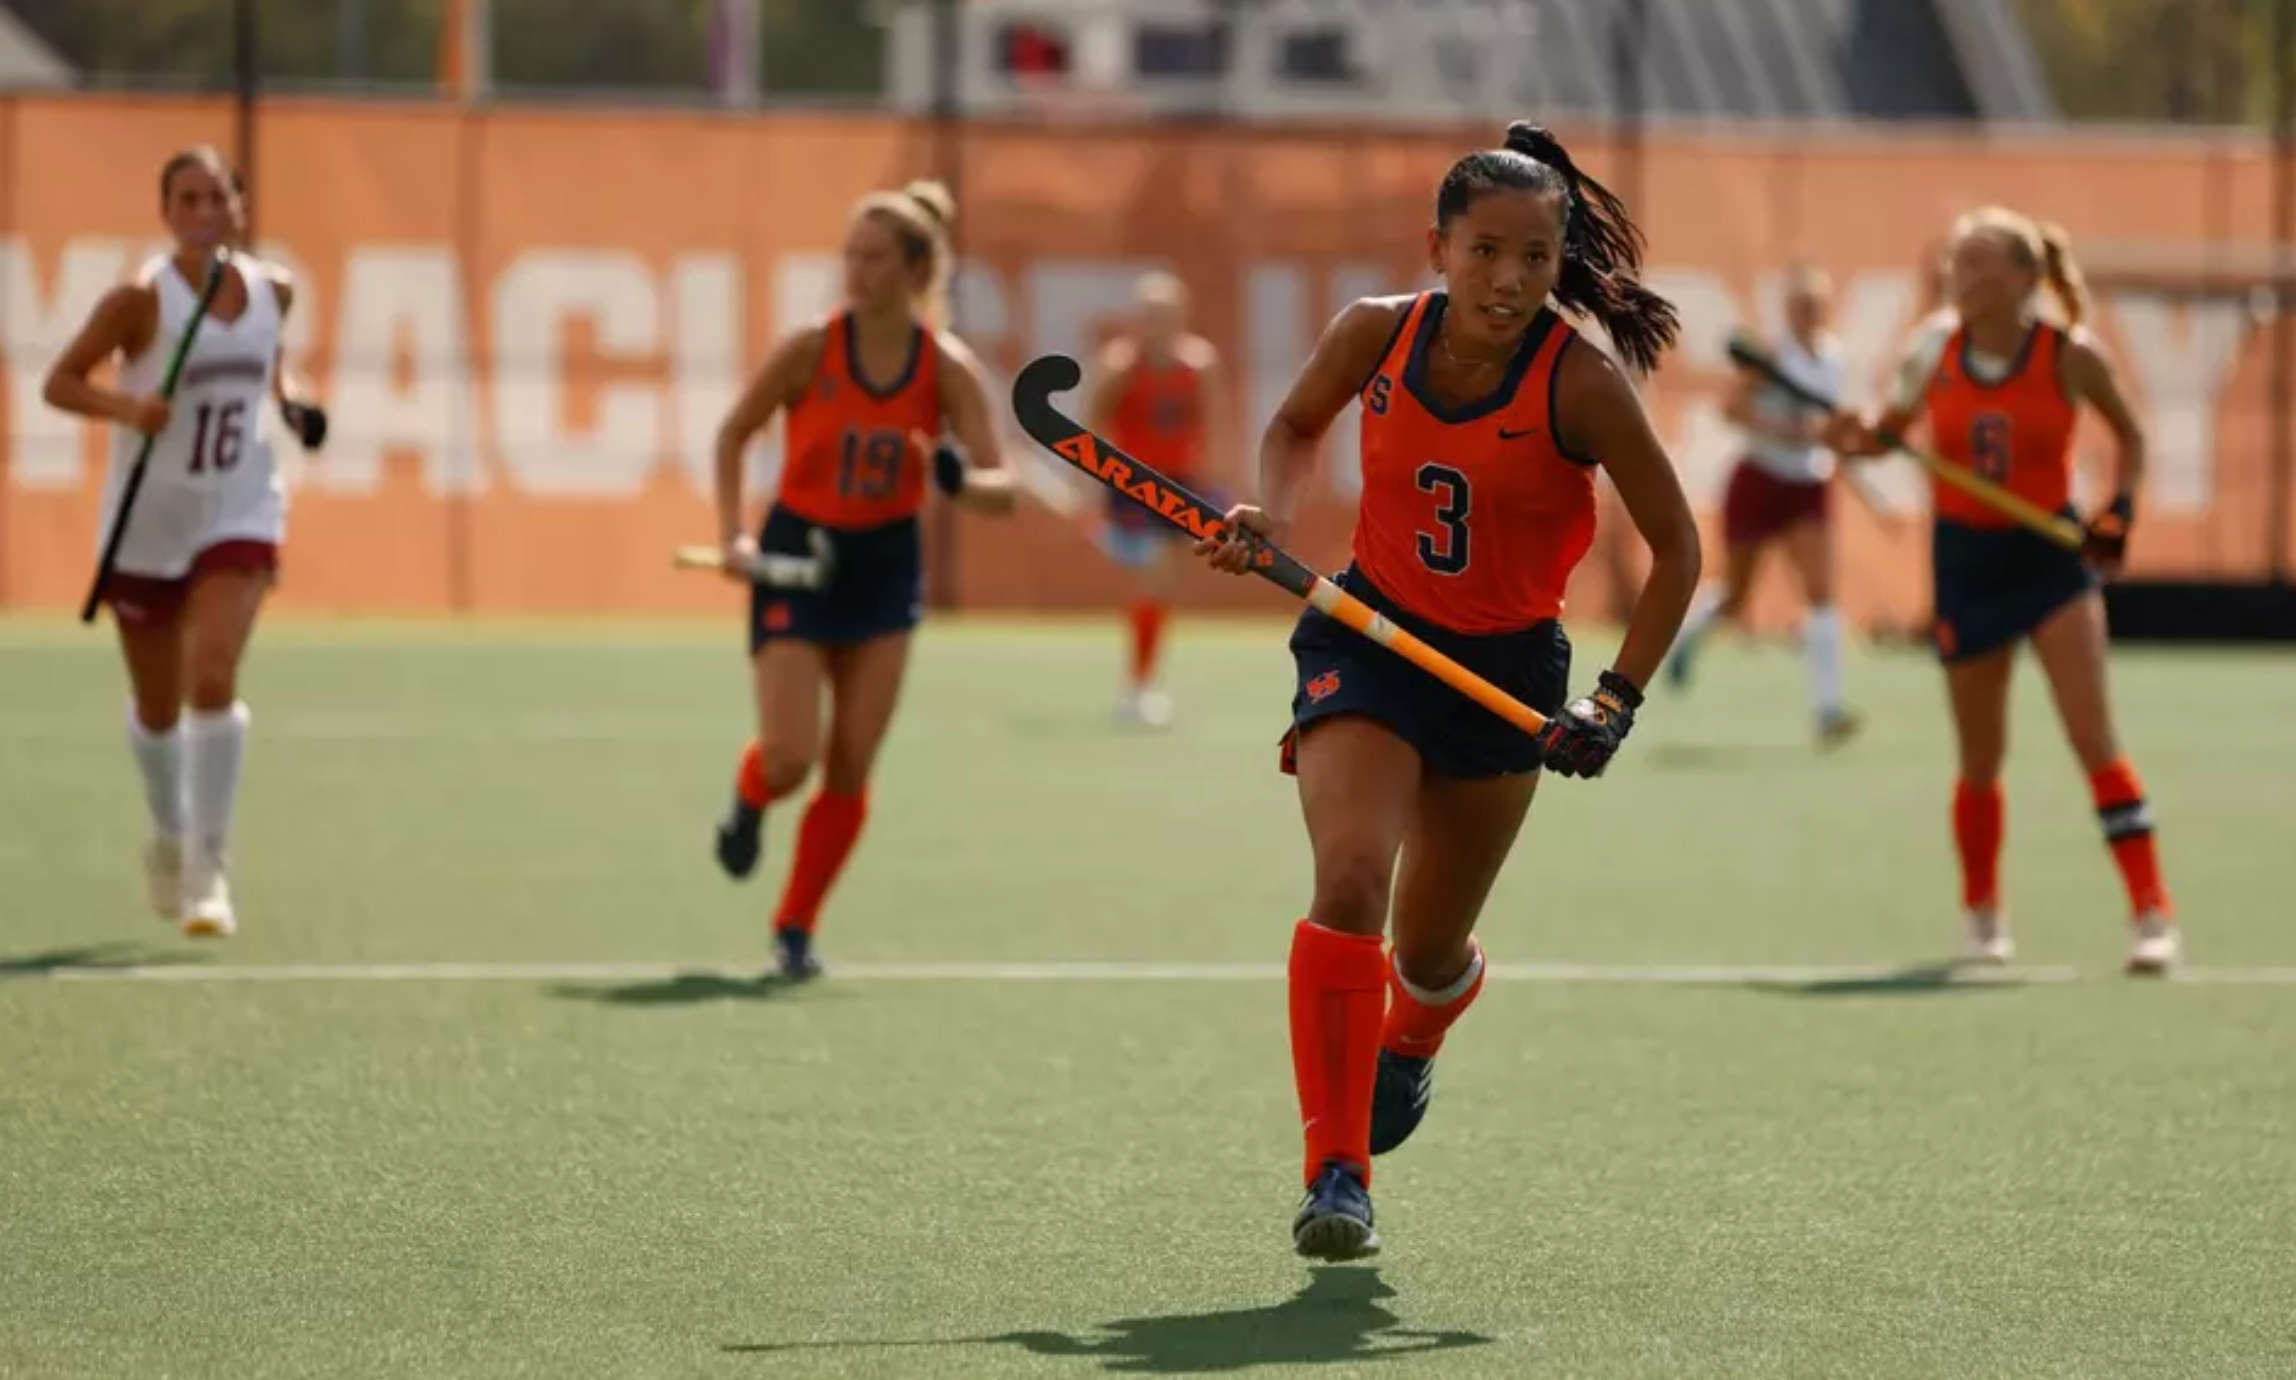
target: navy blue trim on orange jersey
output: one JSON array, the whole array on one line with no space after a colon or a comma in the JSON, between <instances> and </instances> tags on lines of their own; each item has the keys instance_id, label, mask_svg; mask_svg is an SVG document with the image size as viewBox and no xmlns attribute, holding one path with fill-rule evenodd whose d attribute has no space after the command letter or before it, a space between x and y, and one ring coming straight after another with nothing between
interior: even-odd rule
<instances>
[{"instance_id":1,"label":"navy blue trim on orange jersey","mask_svg":"<svg viewBox=\"0 0 2296 1380\"><path fill-rule=\"evenodd\" d=\"M1404 369L1403 386L1437 422L1454 425L1480 420L1505 409L1513 400L1545 340L1557 322L1553 312L1542 304L1529 327L1500 384L1482 399L1455 408L1436 401L1422 387L1426 354L1436 339L1448 299L1447 292L1432 292Z\"/></svg>"},{"instance_id":2,"label":"navy blue trim on orange jersey","mask_svg":"<svg viewBox=\"0 0 2296 1380\"><path fill-rule=\"evenodd\" d=\"M909 355L901 373L892 385L882 390L873 385L864 373L858 350L857 333L852 312L846 312L842 318L847 373L852 382L868 396L880 401L896 398L913 382L922 359L925 333L923 326L913 323Z\"/></svg>"},{"instance_id":3,"label":"navy blue trim on orange jersey","mask_svg":"<svg viewBox=\"0 0 2296 1380\"><path fill-rule=\"evenodd\" d=\"M1999 379L1989 383L1978 377L1972 370L1969 363L1970 336L1966 325L1959 329L1958 366L1965 382L1982 391L1992 391L2005 387L2019 378L2028 363L2035 343L2042 330L2051 329L2045 322L2036 320L2028 330L2007 370Z\"/></svg>"},{"instance_id":4,"label":"navy blue trim on orange jersey","mask_svg":"<svg viewBox=\"0 0 2296 1380\"><path fill-rule=\"evenodd\" d=\"M1568 462L1583 467L1591 467L1599 463L1599 457L1579 453L1565 440L1560 418L1559 400L1557 390L1564 360L1570 348L1579 341L1577 335L1572 333L1565 336L1548 368L1547 380L1548 396L1547 402L1548 429L1558 455Z\"/></svg>"}]
</instances>

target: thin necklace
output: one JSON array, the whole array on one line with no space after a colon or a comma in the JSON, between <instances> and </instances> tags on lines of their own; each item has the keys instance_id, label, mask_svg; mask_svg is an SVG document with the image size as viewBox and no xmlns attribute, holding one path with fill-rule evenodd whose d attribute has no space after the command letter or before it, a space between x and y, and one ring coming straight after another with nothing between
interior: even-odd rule
<instances>
[{"instance_id":1,"label":"thin necklace","mask_svg":"<svg viewBox=\"0 0 2296 1380\"><path fill-rule=\"evenodd\" d=\"M1461 359L1449 346L1447 331L1438 328L1438 342L1447 358L1455 364L1470 368L1478 369L1494 367L1500 363L1500 359L1481 360Z\"/></svg>"}]
</instances>

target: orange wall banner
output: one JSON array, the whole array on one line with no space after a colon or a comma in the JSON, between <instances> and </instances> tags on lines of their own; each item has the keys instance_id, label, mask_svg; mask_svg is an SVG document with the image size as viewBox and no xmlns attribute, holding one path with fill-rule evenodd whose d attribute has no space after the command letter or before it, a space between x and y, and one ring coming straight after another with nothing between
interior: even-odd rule
<instances>
[{"instance_id":1,"label":"orange wall banner","mask_svg":"<svg viewBox=\"0 0 2296 1380\"><path fill-rule=\"evenodd\" d=\"M1328 317L1353 296L1427 286L1424 239L1435 184L1453 156L1497 131L1402 136L1196 129L1053 130L981 125L948 140L896 119L470 109L292 100L265 106L255 173L263 251L298 275L289 361L316 383L334 418L328 449L308 459L276 435L292 488L282 603L311 610L644 613L727 608L723 584L670 569L671 547L711 536L707 470L713 428L775 336L834 304L846 211L864 191L935 171L960 189L958 325L1003 378L1039 352L1086 353L1143 268L1171 267L1189 282L1201 327L1231 359L1249 427L1267 417ZM1645 145L1637 198L1657 285L1681 307L1686 335L1645 395L1696 503L1711 515L1737 444L1719 412L1728 332L1773 321L1783 267L1802 256L1833 271L1854 373L1867 397L1925 304L1921 268L1955 213L1997 199L2065 224L2080 245L2134 245L2194 265L2269 243L2262 145L2173 139L1683 135ZM101 294L162 245L155 173L169 152L198 141L230 147L229 111L217 101L29 96L0 105L0 601L43 609L74 605L92 566L104 436L40 404L41 375ZM2138 572L2257 578L2266 553L2264 332L2244 301L2118 289L2106 284L2098 329L2153 437ZM969 515L935 523L939 593L965 607L1073 610L1113 601L1120 586L1088 539L1101 500L1013 432L1034 498L1001 528ZM1917 617L1927 599L1922 481L1902 460L1876 468L1885 516L1841 503L1845 602L1857 616ZM1344 562L1355 466L1352 410L1334 436L1300 554L1327 567ZM1611 616L1610 572L1634 569L1632 533L1616 509L1573 597L1578 616ZM1186 594L1197 605L1278 608L1267 590L1198 573ZM1579 161L1616 184L1616 151L1587 137ZM1248 437L1229 437L1229 490L1248 487ZM778 435L753 457L761 486L777 471Z\"/></svg>"}]
</instances>

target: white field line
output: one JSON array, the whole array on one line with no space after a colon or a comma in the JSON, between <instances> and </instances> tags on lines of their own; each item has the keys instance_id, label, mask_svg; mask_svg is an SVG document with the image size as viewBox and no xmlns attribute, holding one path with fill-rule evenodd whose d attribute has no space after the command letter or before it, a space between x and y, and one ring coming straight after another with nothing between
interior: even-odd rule
<instances>
[{"instance_id":1,"label":"white field line","mask_svg":"<svg viewBox=\"0 0 2296 1380\"><path fill-rule=\"evenodd\" d=\"M683 978L749 979L763 968L704 963L388 962L384 963L224 965L185 964L66 966L18 975L66 982L232 984L250 983L667 982ZM1033 982L1276 982L1284 978L1284 965L1272 963L1026 962L862 962L838 965L830 976L840 982L1028 983ZM1918 966L1676 965L1492 964L1492 981L1560 985L1736 986L1917 983L1934 970ZM2122 980L2118 971L2085 971L2065 966L1962 970L1938 981L1959 984L2061 985ZM2296 967L2186 968L2172 981L2213 985L2296 986Z\"/></svg>"}]
</instances>

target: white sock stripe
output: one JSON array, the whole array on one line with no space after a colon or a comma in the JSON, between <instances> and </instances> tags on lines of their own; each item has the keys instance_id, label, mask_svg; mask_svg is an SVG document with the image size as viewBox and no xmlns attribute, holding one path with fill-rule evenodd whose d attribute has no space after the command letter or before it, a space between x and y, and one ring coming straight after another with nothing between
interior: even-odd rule
<instances>
[{"instance_id":1,"label":"white sock stripe","mask_svg":"<svg viewBox=\"0 0 2296 1380\"><path fill-rule=\"evenodd\" d=\"M1470 941L1471 953L1469 964L1461 976L1443 989L1431 990L1421 988L1411 982L1401 971L1399 960L1391 958L1396 979L1405 992L1421 1005L1436 1008L1446 1006L1462 998L1482 975L1486 965L1485 955L1479 943Z\"/></svg>"},{"instance_id":2,"label":"white sock stripe","mask_svg":"<svg viewBox=\"0 0 2296 1380\"><path fill-rule=\"evenodd\" d=\"M2146 800L2140 799L2121 805L2100 809L2098 813L2106 838L2112 840L2152 833L2154 829L2154 820Z\"/></svg>"}]
</instances>

